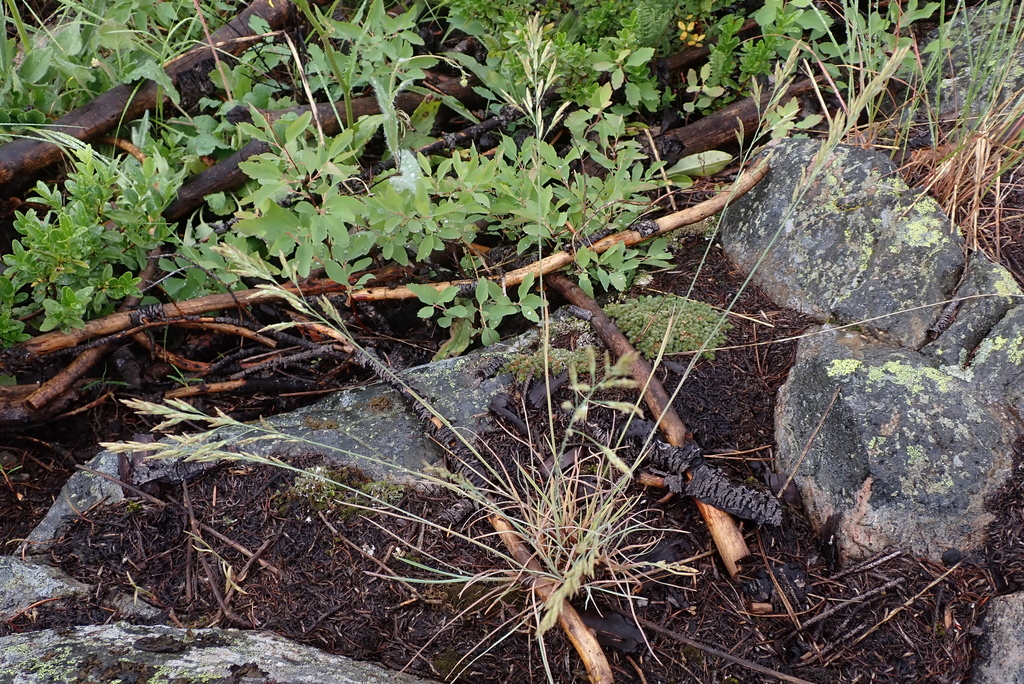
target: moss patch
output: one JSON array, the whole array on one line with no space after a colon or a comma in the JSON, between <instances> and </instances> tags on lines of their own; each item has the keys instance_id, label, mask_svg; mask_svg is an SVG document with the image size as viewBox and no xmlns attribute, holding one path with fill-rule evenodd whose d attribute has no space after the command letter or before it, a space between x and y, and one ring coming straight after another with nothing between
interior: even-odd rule
<instances>
[{"instance_id":1,"label":"moss patch","mask_svg":"<svg viewBox=\"0 0 1024 684\"><path fill-rule=\"evenodd\" d=\"M649 359L655 358L660 351L664 340L666 354L697 351L705 345L708 350L702 353L703 358L714 359L714 353L710 350L723 344L726 338L726 332L733 327L727 322L720 322L723 314L707 304L677 297L657 296L647 296L621 303L606 306L605 310L640 353Z\"/></svg>"}]
</instances>

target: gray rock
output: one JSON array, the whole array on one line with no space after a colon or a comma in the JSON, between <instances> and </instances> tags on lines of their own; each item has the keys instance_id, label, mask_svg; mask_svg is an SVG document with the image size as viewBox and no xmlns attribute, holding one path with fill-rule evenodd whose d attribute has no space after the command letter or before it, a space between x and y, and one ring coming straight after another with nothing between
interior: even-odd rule
<instances>
[{"instance_id":1,"label":"gray rock","mask_svg":"<svg viewBox=\"0 0 1024 684\"><path fill-rule=\"evenodd\" d=\"M358 466L374 479L409 475L422 471L425 465L436 462L442 455L435 443L425 436L423 423L411 412L403 397L385 383L375 383L368 386L335 393L315 405L267 419L266 424L285 433L295 441L291 444L279 442L252 444L252 451L260 455L285 455L301 453L321 453L335 463ZM495 358L492 353L449 359L421 366L404 373L416 393L421 393L427 403L469 437L483 426L482 417L488 415L487 408L492 397L506 386L509 377L483 377L479 372ZM211 436L217 439L227 439L235 443L249 436L243 431L223 430Z\"/></svg>"},{"instance_id":2,"label":"gray rock","mask_svg":"<svg viewBox=\"0 0 1024 684\"><path fill-rule=\"evenodd\" d=\"M10 556L0 556L0 621L7 621L41 600L60 598L79 597L89 593L89 587L68 577L58 569L48 565L23 560Z\"/></svg>"},{"instance_id":3,"label":"gray rock","mask_svg":"<svg viewBox=\"0 0 1024 684\"><path fill-rule=\"evenodd\" d=\"M970 259L960 284L953 295L951 305L943 307L943 313L953 317L947 328L932 342L922 348L922 352L944 365L966 368L976 362L975 355L984 339L1012 308L1021 302L1022 293L1011 275L1005 268L990 261L981 254L974 254Z\"/></svg>"},{"instance_id":4,"label":"gray rock","mask_svg":"<svg viewBox=\"0 0 1024 684\"><path fill-rule=\"evenodd\" d=\"M1024 593L1017 593L1012 595L997 597L989 602L983 624L984 634L978 641L977 647L978 655L973 667L971 684L1024 684L1024 649L1020 648L1024 640Z\"/></svg>"},{"instance_id":5,"label":"gray rock","mask_svg":"<svg viewBox=\"0 0 1024 684\"><path fill-rule=\"evenodd\" d=\"M1024 335L1024 306L1017 306L1004 317L979 344L969 369L978 383L1002 394L1007 402L1019 415L1024 416Z\"/></svg>"},{"instance_id":6,"label":"gray rock","mask_svg":"<svg viewBox=\"0 0 1024 684\"><path fill-rule=\"evenodd\" d=\"M185 630L163 626L143 627L119 623L114 625L78 627L58 634L52 629L0 638L0 682L12 684L47 684L84 681L233 681L272 684L427 684L431 681L399 673L375 665L325 653L271 634L233 630L199 629Z\"/></svg>"},{"instance_id":7,"label":"gray rock","mask_svg":"<svg viewBox=\"0 0 1024 684\"><path fill-rule=\"evenodd\" d=\"M62 608L78 603L89 603L85 598L93 593L92 588L71 578L58 568L49 565L38 557L30 557L26 560L10 556L0 556L0 620L9 620L40 602L52 603L56 598ZM122 593L107 592L102 599L103 606L112 611L116 618L130 618L138 622L153 623L165 617L163 612L135 596Z\"/></svg>"},{"instance_id":8,"label":"gray rock","mask_svg":"<svg viewBox=\"0 0 1024 684\"><path fill-rule=\"evenodd\" d=\"M816 141L786 140L775 148L771 170L765 179L724 213L720 234L725 251L741 270L753 273L754 282L776 302L819 319L843 324L860 323L863 329L901 346L918 349L928 341L928 332L941 314L941 306L930 306L947 300L964 268L962 237L933 200L907 188L889 159L876 152L840 146L821 164L820 172L811 173L821 146ZM794 202L794 193L806 185L807 191Z\"/></svg>"},{"instance_id":9,"label":"gray rock","mask_svg":"<svg viewBox=\"0 0 1024 684\"><path fill-rule=\"evenodd\" d=\"M124 497L121 487L101 477L80 470L72 475L62 489L58 497L42 520L27 537L18 553L43 553L53 540L60 537L70 521L100 503L111 504L121 501ZM118 457L108 452L102 452L86 463L88 467L116 478L118 474Z\"/></svg>"},{"instance_id":10,"label":"gray rock","mask_svg":"<svg viewBox=\"0 0 1024 684\"><path fill-rule=\"evenodd\" d=\"M992 517L984 508L984 500L998 489L1011 474L1013 446L1021 427L1007 407L972 383L958 366L942 366L923 354L890 346L860 334L829 330L802 340L789 379L779 393L776 415L779 472L798 471L796 480L811 518L819 525L834 512L842 514L839 539L844 556L858 558L893 547L936 559L949 548L977 548ZM810 437L824 415L824 422L812 443ZM838 389L837 400L829 412L828 407Z\"/></svg>"}]
</instances>

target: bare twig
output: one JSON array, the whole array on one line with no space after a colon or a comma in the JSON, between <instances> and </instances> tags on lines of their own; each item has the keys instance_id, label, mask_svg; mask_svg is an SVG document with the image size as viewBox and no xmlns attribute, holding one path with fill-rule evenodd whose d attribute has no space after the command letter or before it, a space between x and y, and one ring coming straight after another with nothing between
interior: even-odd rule
<instances>
[{"instance_id":1,"label":"bare twig","mask_svg":"<svg viewBox=\"0 0 1024 684\"><path fill-rule=\"evenodd\" d=\"M806 680L783 673L760 665L751 661L740 658L715 648L688 638L676 632L664 628L648 620L640 619L639 622L641 627L668 638L700 650L706 653L741 666L754 672L775 677L782 681L794 684L813 684Z\"/></svg>"}]
</instances>

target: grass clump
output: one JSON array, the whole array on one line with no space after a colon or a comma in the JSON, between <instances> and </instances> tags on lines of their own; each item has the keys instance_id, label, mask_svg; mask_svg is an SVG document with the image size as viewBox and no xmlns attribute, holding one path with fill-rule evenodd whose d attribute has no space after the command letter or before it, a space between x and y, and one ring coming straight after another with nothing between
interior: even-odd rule
<instances>
[{"instance_id":1,"label":"grass clump","mask_svg":"<svg viewBox=\"0 0 1024 684\"><path fill-rule=\"evenodd\" d=\"M605 312L614 319L621 330L637 349L647 358L655 358L661 350L664 340L664 353L668 354L699 351L703 348L702 358L714 359L713 349L722 345L725 341L727 331L731 329L731 324L721 321L721 312L708 305L697 301L665 296L646 296L620 303L604 306Z\"/></svg>"}]
</instances>

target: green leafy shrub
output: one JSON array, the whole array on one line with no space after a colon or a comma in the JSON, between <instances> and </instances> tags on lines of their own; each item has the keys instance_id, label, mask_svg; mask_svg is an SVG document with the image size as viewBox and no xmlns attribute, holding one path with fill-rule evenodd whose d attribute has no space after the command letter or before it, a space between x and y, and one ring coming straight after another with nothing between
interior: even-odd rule
<instances>
[{"instance_id":1,"label":"green leafy shrub","mask_svg":"<svg viewBox=\"0 0 1024 684\"><path fill-rule=\"evenodd\" d=\"M408 145L420 133L395 110L393 98L422 74L423 58L413 56L404 25L414 25L414 18L393 22L391 59L383 59L365 78L373 84L382 111L321 142L306 140L309 116L268 123L256 114L257 124L243 126L247 133L270 144L274 151L244 161L240 167L260 184L241 202L245 208L235 229L264 255L288 261L288 268L301 277L320 266L336 282L351 282L355 274L382 260L404 265L429 263L430 257L450 246L464 248L482 238L515 245L517 256L531 257L566 248L576 249L584 287L593 291L592 278L603 287L624 290L641 264L667 265L664 239L636 249L619 245L600 256L582 247L581 241L603 229L623 230L649 206L644 192L657 187L658 163L646 168L640 144L626 137L625 117L609 112L612 88L607 84L595 90L585 107L567 116L568 142L556 147L539 136L518 140L501 134L497 148L487 155L474 148L448 156L430 157L413 155ZM441 355L460 353L477 336L487 345L499 339L497 328L506 317L518 313L535 322L544 300L532 292L533 278L510 292L482 275L502 266L489 263L470 249L461 249L463 256L454 273L434 270L429 279L475 278L478 284L471 292L410 285L424 305L420 317L435 317L443 328L451 328L451 338ZM397 168L365 193L350 194L350 183L367 142L380 128ZM538 57L548 53L538 26L525 36L522 62L546 70L551 65ZM514 100L538 102L547 87L544 74L531 74L530 89ZM603 170L591 175L576 172L585 159ZM535 112L534 127L543 126L543 112ZM288 207L277 201L289 195Z\"/></svg>"},{"instance_id":2,"label":"green leafy shrub","mask_svg":"<svg viewBox=\"0 0 1024 684\"><path fill-rule=\"evenodd\" d=\"M663 98L648 63L658 50L667 55L679 44L672 30L674 22L692 12L692 0L643 0L636 2L621 0L576 0L566 3L552 2L535 3L528 0L515 0L499 5L468 0L440 0L438 4L447 9L450 23L455 27L479 38L489 50L487 70L503 74L503 80L509 83L522 82L524 74L514 56L523 46L523 31L529 18L537 16L553 47L558 66L559 84L570 99L582 103L602 80L602 75L607 74L607 80L631 107L657 109ZM475 68L467 59L464 66Z\"/></svg>"},{"instance_id":3,"label":"green leafy shrub","mask_svg":"<svg viewBox=\"0 0 1024 684\"><path fill-rule=\"evenodd\" d=\"M604 310L611 317L626 336L645 357L652 359L657 357L665 340L664 354L697 351L703 347L710 350L720 346L725 342L727 331L733 327L729 323L721 321L722 313L705 303L668 296L646 296L616 304L605 306ZM714 359L714 351L705 351L702 356L709 359ZM673 326L665 339L670 321Z\"/></svg>"},{"instance_id":4,"label":"green leafy shrub","mask_svg":"<svg viewBox=\"0 0 1024 684\"><path fill-rule=\"evenodd\" d=\"M77 167L65 184L67 196L41 182L36 185L36 196L30 199L49 208L43 216L34 210L15 213L14 227L22 237L12 242L11 252L2 258L7 267L0 277L0 338L6 346L28 338L23 320L43 316L33 327L43 332L58 328L64 331L82 327L87 317L110 313L119 300L138 293L135 273L145 268L147 252L171 238L170 230L160 215L179 185L182 171L173 172L161 155L150 155L143 164L105 159L86 145L74 151Z\"/></svg>"},{"instance_id":5,"label":"green leafy shrub","mask_svg":"<svg viewBox=\"0 0 1024 684\"><path fill-rule=\"evenodd\" d=\"M57 11L64 17L48 22L40 29L30 29L21 13L32 12L27 3L3 3L12 12L2 23L11 22L20 40L0 38L0 68L5 75L0 81L0 113L0 121L7 119L15 123L39 123L38 116L22 117L8 112L29 107L50 115L63 113L122 83L131 83L146 78L152 79L165 88L176 103L178 94L163 69L163 63L187 49L204 35L193 0L84 0L75 3L67 2ZM202 8L214 24L217 12L234 12L227 2L204 0ZM46 16L35 18L42 25ZM24 54L18 55L18 42Z\"/></svg>"}]
</instances>

